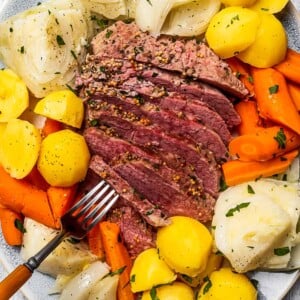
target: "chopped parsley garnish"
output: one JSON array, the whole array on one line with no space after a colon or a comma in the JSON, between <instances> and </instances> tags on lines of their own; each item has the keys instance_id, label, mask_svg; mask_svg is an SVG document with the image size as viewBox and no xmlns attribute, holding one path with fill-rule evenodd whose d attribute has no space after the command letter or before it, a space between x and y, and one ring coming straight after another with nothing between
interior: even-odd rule
<instances>
[{"instance_id":1,"label":"chopped parsley garnish","mask_svg":"<svg viewBox=\"0 0 300 300\"><path fill-rule=\"evenodd\" d=\"M90 125L94 127L98 126L99 123L97 119L94 119L90 121Z\"/></svg>"},{"instance_id":2,"label":"chopped parsley garnish","mask_svg":"<svg viewBox=\"0 0 300 300\"><path fill-rule=\"evenodd\" d=\"M220 180L220 186L219 190L220 192L225 191L228 187L224 179L222 177Z\"/></svg>"},{"instance_id":3,"label":"chopped parsley garnish","mask_svg":"<svg viewBox=\"0 0 300 300\"><path fill-rule=\"evenodd\" d=\"M187 275L183 274L182 273L182 278L187 282L191 284L193 282L193 278Z\"/></svg>"},{"instance_id":4,"label":"chopped parsley garnish","mask_svg":"<svg viewBox=\"0 0 300 300\"><path fill-rule=\"evenodd\" d=\"M135 282L136 276L136 274L132 274L130 278L130 282Z\"/></svg>"},{"instance_id":5,"label":"chopped parsley garnish","mask_svg":"<svg viewBox=\"0 0 300 300\"><path fill-rule=\"evenodd\" d=\"M151 300L159 300L159 298L157 296L157 292L155 287L152 287L150 291Z\"/></svg>"},{"instance_id":6,"label":"chopped parsley garnish","mask_svg":"<svg viewBox=\"0 0 300 300\"><path fill-rule=\"evenodd\" d=\"M106 38L110 38L111 34L112 36L113 31L111 30L107 30L105 36Z\"/></svg>"},{"instance_id":7,"label":"chopped parsley garnish","mask_svg":"<svg viewBox=\"0 0 300 300\"><path fill-rule=\"evenodd\" d=\"M56 40L58 45L61 46L65 45L65 43L63 39L60 35L57 35Z\"/></svg>"},{"instance_id":8,"label":"chopped parsley garnish","mask_svg":"<svg viewBox=\"0 0 300 300\"><path fill-rule=\"evenodd\" d=\"M280 248L275 248L274 250L274 254L278 256L283 256L289 253L290 253L290 248L288 247L284 247Z\"/></svg>"},{"instance_id":9,"label":"chopped parsley garnish","mask_svg":"<svg viewBox=\"0 0 300 300\"><path fill-rule=\"evenodd\" d=\"M204 278L204 282L206 282L206 285L205 285L203 290L203 294L206 294L212 286L212 283L208 276Z\"/></svg>"},{"instance_id":10,"label":"chopped parsley garnish","mask_svg":"<svg viewBox=\"0 0 300 300\"><path fill-rule=\"evenodd\" d=\"M93 15L92 17L91 15L91 20L96 22L96 23L99 27L102 30L106 28L109 24L109 20L107 19L97 18L97 16Z\"/></svg>"},{"instance_id":11,"label":"chopped parsley garnish","mask_svg":"<svg viewBox=\"0 0 300 300\"><path fill-rule=\"evenodd\" d=\"M20 232L25 233L26 231L26 230L23 225L23 224L20 219L15 219L14 224L14 225Z\"/></svg>"},{"instance_id":12,"label":"chopped parsley garnish","mask_svg":"<svg viewBox=\"0 0 300 300\"><path fill-rule=\"evenodd\" d=\"M150 0L146 0L151 6L152 6L152 2Z\"/></svg>"},{"instance_id":13,"label":"chopped parsley garnish","mask_svg":"<svg viewBox=\"0 0 300 300\"><path fill-rule=\"evenodd\" d=\"M71 54L74 58L76 60L77 60L77 56L74 50L70 50Z\"/></svg>"},{"instance_id":14,"label":"chopped parsley garnish","mask_svg":"<svg viewBox=\"0 0 300 300\"><path fill-rule=\"evenodd\" d=\"M236 207L229 209L227 213L226 212L226 217L230 217L234 215L235 212L240 212L240 210L249 206L250 202L243 202L245 203L238 204Z\"/></svg>"},{"instance_id":15,"label":"chopped parsley garnish","mask_svg":"<svg viewBox=\"0 0 300 300\"><path fill-rule=\"evenodd\" d=\"M110 277L114 277L113 276L122 274L126 268L126 265L114 271L109 272L109 273L102 278L103 279L110 276Z\"/></svg>"},{"instance_id":16,"label":"chopped parsley garnish","mask_svg":"<svg viewBox=\"0 0 300 300\"><path fill-rule=\"evenodd\" d=\"M263 8L262 6L261 10L264 11L269 11L269 9L267 8Z\"/></svg>"},{"instance_id":17,"label":"chopped parsley garnish","mask_svg":"<svg viewBox=\"0 0 300 300\"><path fill-rule=\"evenodd\" d=\"M277 84L274 85L270 87L269 88L269 94L276 94L277 93L279 89L279 85Z\"/></svg>"},{"instance_id":18,"label":"chopped parsley garnish","mask_svg":"<svg viewBox=\"0 0 300 300\"><path fill-rule=\"evenodd\" d=\"M253 84L254 82L254 80L252 76L248 76L248 79L249 83Z\"/></svg>"},{"instance_id":19,"label":"chopped parsley garnish","mask_svg":"<svg viewBox=\"0 0 300 300\"><path fill-rule=\"evenodd\" d=\"M19 50L20 53L23 54L25 53L25 49L24 46L21 46Z\"/></svg>"},{"instance_id":20,"label":"chopped parsley garnish","mask_svg":"<svg viewBox=\"0 0 300 300\"><path fill-rule=\"evenodd\" d=\"M251 185L248 185L247 188L249 194L255 194L255 192Z\"/></svg>"},{"instance_id":21,"label":"chopped parsley garnish","mask_svg":"<svg viewBox=\"0 0 300 300\"><path fill-rule=\"evenodd\" d=\"M277 141L278 145L278 148L281 149L285 149L286 145L286 136L284 132L283 128L279 128L281 129L277 132L277 135L273 138Z\"/></svg>"},{"instance_id":22,"label":"chopped parsley garnish","mask_svg":"<svg viewBox=\"0 0 300 300\"><path fill-rule=\"evenodd\" d=\"M12 34L13 31L13 28L11 27L10 26L9 30Z\"/></svg>"}]
</instances>

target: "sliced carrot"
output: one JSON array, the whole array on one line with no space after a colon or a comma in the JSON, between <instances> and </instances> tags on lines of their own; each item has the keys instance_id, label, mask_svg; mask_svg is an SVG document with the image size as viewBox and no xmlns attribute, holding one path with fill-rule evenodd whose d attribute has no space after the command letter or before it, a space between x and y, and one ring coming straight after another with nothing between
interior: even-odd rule
<instances>
[{"instance_id":1,"label":"sliced carrot","mask_svg":"<svg viewBox=\"0 0 300 300\"><path fill-rule=\"evenodd\" d=\"M48 118L47 118L43 127L42 132L43 136L45 137L50 134L58 131L63 129L64 127L62 123L58 121Z\"/></svg>"},{"instance_id":2,"label":"sliced carrot","mask_svg":"<svg viewBox=\"0 0 300 300\"><path fill-rule=\"evenodd\" d=\"M232 156L237 156L240 160L245 161L265 161L281 155L287 152L291 151L300 147L300 136L294 132L289 129L282 126L275 126L267 128L263 128L255 133L242 135L232 139L229 145L229 151Z\"/></svg>"},{"instance_id":3,"label":"sliced carrot","mask_svg":"<svg viewBox=\"0 0 300 300\"><path fill-rule=\"evenodd\" d=\"M296 52L295 50L289 49L288 50L286 56L286 58L280 63L274 67L276 69L282 73L286 78L292 81L300 84L300 78L299 74L300 66L300 53Z\"/></svg>"},{"instance_id":4,"label":"sliced carrot","mask_svg":"<svg viewBox=\"0 0 300 300\"><path fill-rule=\"evenodd\" d=\"M257 108L257 104L253 101L243 100L234 106L236 110L239 115L240 115L241 121L240 125L237 128L239 134L241 135L246 134L250 134L255 133L258 129L262 128L260 127L260 123L261 123Z\"/></svg>"},{"instance_id":5,"label":"sliced carrot","mask_svg":"<svg viewBox=\"0 0 300 300\"><path fill-rule=\"evenodd\" d=\"M97 227L96 225L93 229L88 232L87 238L89 247L92 253L96 255L101 259L104 259L105 257L104 249L100 230L99 225Z\"/></svg>"},{"instance_id":6,"label":"sliced carrot","mask_svg":"<svg viewBox=\"0 0 300 300\"><path fill-rule=\"evenodd\" d=\"M262 162L256 162L254 161L248 162L236 160L225 162L222 166L225 181L228 186L234 186L234 185L253 180L263 177L269 177L273 175L279 174L285 171L289 167L293 160L299 153L296 149L294 151L287 153L280 157L274 158L270 160Z\"/></svg>"},{"instance_id":7,"label":"sliced carrot","mask_svg":"<svg viewBox=\"0 0 300 300\"><path fill-rule=\"evenodd\" d=\"M48 200L46 192L42 190L37 188L25 180L19 180L12 178L0 165L0 204L12 210L25 216L33 219L45 225L50 227L55 228L55 224L51 209Z\"/></svg>"},{"instance_id":8,"label":"sliced carrot","mask_svg":"<svg viewBox=\"0 0 300 300\"><path fill-rule=\"evenodd\" d=\"M29 181L30 183L34 185L38 188L46 191L48 189L49 185L43 177L38 170L36 166L34 166L30 173L27 175L25 179Z\"/></svg>"},{"instance_id":9,"label":"sliced carrot","mask_svg":"<svg viewBox=\"0 0 300 300\"><path fill-rule=\"evenodd\" d=\"M254 89L252 76L250 73L250 71L248 65L247 65L235 57L231 57L231 58L226 59L226 61L229 65L233 72L234 71L236 75L236 77L237 77L242 81L247 89L248 89L250 96L253 96L254 94Z\"/></svg>"},{"instance_id":10,"label":"sliced carrot","mask_svg":"<svg viewBox=\"0 0 300 300\"><path fill-rule=\"evenodd\" d=\"M291 83L293 82L289 82L287 83L288 87L288 90L293 101L298 111L300 111L300 86L299 84Z\"/></svg>"},{"instance_id":11,"label":"sliced carrot","mask_svg":"<svg viewBox=\"0 0 300 300\"><path fill-rule=\"evenodd\" d=\"M75 201L75 196L77 188L77 184L73 186L69 187L56 187L50 186L47 190L47 194L49 201L50 206L52 211L56 226L58 229L60 226L60 219L68 210L73 204Z\"/></svg>"},{"instance_id":12,"label":"sliced carrot","mask_svg":"<svg viewBox=\"0 0 300 300\"><path fill-rule=\"evenodd\" d=\"M0 216L2 233L5 240L8 245L13 246L20 246L22 243L23 233L22 229L23 223L23 219L24 219L22 215L11 210L11 209L0 206Z\"/></svg>"},{"instance_id":13,"label":"sliced carrot","mask_svg":"<svg viewBox=\"0 0 300 300\"><path fill-rule=\"evenodd\" d=\"M260 69L252 68L252 72L254 80L254 88L255 94L257 101L258 106L259 114L262 118L270 119L291 129L300 134L300 117L291 97L288 91L287 84L285 79L283 75L278 71L272 68Z\"/></svg>"},{"instance_id":14,"label":"sliced carrot","mask_svg":"<svg viewBox=\"0 0 300 300\"><path fill-rule=\"evenodd\" d=\"M113 272L125 268L120 275L117 294L118 296L117 298L121 300L131 300L135 299L135 295L132 292L130 286L130 273L132 265L132 262L129 255L127 250L123 244L119 240L120 228L117 224L106 221L99 223L99 226L102 238L103 244L104 249L107 262L111 267Z\"/></svg>"}]
</instances>

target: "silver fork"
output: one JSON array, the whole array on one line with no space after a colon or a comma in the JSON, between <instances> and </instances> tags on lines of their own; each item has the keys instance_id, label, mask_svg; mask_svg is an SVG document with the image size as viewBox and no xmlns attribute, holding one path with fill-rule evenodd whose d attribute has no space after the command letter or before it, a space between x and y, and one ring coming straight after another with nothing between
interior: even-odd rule
<instances>
[{"instance_id":1,"label":"silver fork","mask_svg":"<svg viewBox=\"0 0 300 300\"><path fill-rule=\"evenodd\" d=\"M0 300L7 300L30 278L33 272L54 249L68 236L72 237L76 239L81 239L85 237L88 231L92 229L106 214L115 203L119 197L117 193L106 181L102 180L81 199L65 214L61 218L61 232L57 235L38 252L23 264L19 266L7 276L4 280L0 282Z\"/></svg>"}]
</instances>

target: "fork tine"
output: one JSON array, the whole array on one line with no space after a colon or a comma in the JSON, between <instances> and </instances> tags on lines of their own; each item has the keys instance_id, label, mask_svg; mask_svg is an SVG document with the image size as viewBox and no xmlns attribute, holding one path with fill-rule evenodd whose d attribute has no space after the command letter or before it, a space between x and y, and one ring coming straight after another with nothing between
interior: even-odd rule
<instances>
[{"instance_id":1,"label":"fork tine","mask_svg":"<svg viewBox=\"0 0 300 300\"><path fill-rule=\"evenodd\" d=\"M109 190L110 186L108 184L102 188L100 192L94 196L91 200L87 201L86 205L80 208L80 212L75 216L78 218L80 217L88 211L92 206L93 205Z\"/></svg>"},{"instance_id":2,"label":"fork tine","mask_svg":"<svg viewBox=\"0 0 300 300\"><path fill-rule=\"evenodd\" d=\"M87 231L91 230L94 226L98 224L98 223L107 213L114 204L115 204L119 197L118 193L117 195L114 196L114 197L106 206L99 214L86 228ZM99 208L98 211L100 210Z\"/></svg>"},{"instance_id":3,"label":"fork tine","mask_svg":"<svg viewBox=\"0 0 300 300\"><path fill-rule=\"evenodd\" d=\"M83 204L87 201L95 194L99 191L106 182L103 180L102 180L92 189L79 201L74 205L71 208L68 212L68 214L72 214L75 211Z\"/></svg>"},{"instance_id":4,"label":"fork tine","mask_svg":"<svg viewBox=\"0 0 300 300\"><path fill-rule=\"evenodd\" d=\"M97 206L92 209L85 217L86 220L93 218L97 213L109 200L115 193L115 190L111 190L97 205Z\"/></svg>"}]
</instances>

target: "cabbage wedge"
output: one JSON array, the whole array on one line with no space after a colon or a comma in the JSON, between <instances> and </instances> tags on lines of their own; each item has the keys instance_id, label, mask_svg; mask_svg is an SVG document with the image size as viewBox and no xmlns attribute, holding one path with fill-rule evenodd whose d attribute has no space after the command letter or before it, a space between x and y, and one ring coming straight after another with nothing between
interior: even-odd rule
<instances>
[{"instance_id":1,"label":"cabbage wedge","mask_svg":"<svg viewBox=\"0 0 300 300\"><path fill-rule=\"evenodd\" d=\"M77 70L78 63L83 61L88 41L92 34L89 13L80 0L54 0L40 5L12 17L0 24L0 58L6 66L10 68L18 74L24 81L34 96L38 98L43 97L53 90L57 90L64 89L67 84L71 84Z\"/></svg>"},{"instance_id":2,"label":"cabbage wedge","mask_svg":"<svg viewBox=\"0 0 300 300\"><path fill-rule=\"evenodd\" d=\"M220 0L169 0L165 1L157 0L137 0L136 5L135 18L138 25L143 31L147 31L154 36L157 36L161 34L165 34L181 36L196 36L204 33L211 18L219 11L221 4Z\"/></svg>"}]
</instances>

